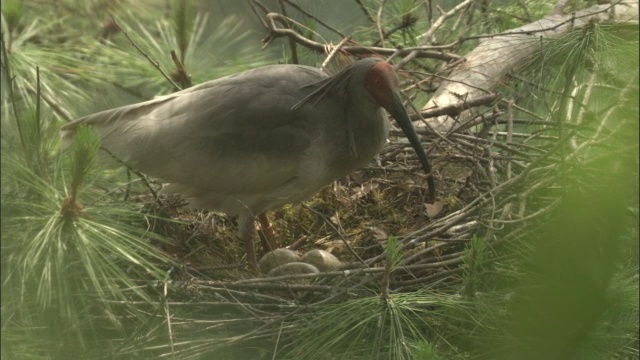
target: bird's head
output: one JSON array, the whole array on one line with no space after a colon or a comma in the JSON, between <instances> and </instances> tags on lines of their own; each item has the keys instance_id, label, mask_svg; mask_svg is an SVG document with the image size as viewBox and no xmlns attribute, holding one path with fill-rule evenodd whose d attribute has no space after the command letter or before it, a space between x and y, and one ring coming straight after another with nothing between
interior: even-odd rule
<instances>
[{"instance_id":1,"label":"bird's head","mask_svg":"<svg viewBox=\"0 0 640 360\"><path fill-rule=\"evenodd\" d=\"M399 92L399 82L398 77L392 65L384 61L375 61L367 71L364 82L364 87L380 106L391 112L391 107L394 95Z\"/></svg>"},{"instance_id":2,"label":"bird's head","mask_svg":"<svg viewBox=\"0 0 640 360\"><path fill-rule=\"evenodd\" d=\"M399 79L394 67L389 63L378 59L371 64L365 76L364 83L364 87L378 105L387 110L396 121L406 135L417 155L422 165L423 169L429 176L428 180L430 191L430 200L434 202L435 196L435 188L431 174L431 166L404 106L400 96Z\"/></svg>"},{"instance_id":3,"label":"bird's head","mask_svg":"<svg viewBox=\"0 0 640 360\"><path fill-rule=\"evenodd\" d=\"M386 109L394 118L405 134L413 148L416 152L424 170L428 175L427 179L429 187L430 198L429 202L435 201L435 187L429 161L406 111L400 96L400 89L398 76L393 66L382 59L368 57L353 63L335 75L308 86L315 88L310 93L290 109L294 110L310 102L315 106L327 94L331 92L348 95L350 92L370 98L371 103ZM364 84L365 92L361 90ZM360 100L361 96L356 98Z\"/></svg>"}]
</instances>

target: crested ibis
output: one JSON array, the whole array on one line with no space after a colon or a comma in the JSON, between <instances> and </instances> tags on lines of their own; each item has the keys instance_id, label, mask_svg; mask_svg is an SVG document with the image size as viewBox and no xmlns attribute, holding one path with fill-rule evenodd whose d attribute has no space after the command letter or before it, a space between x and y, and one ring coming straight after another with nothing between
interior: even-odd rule
<instances>
[{"instance_id":1,"label":"crested ibis","mask_svg":"<svg viewBox=\"0 0 640 360\"><path fill-rule=\"evenodd\" d=\"M435 190L429 162L400 98L398 77L392 65L380 59L366 58L349 65L333 76L313 67L289 64L265 66L206 82L178 92L143 102L104 111L77 119L62 128L62 137L68 140L79 125L86 124L97 129L102 147L137 170L170 183L166 191L179 193L189 200L192 206L238 216L239 233L244 242L248 260L255 267L257 263L253 241L255 234L255 216L290 203L297 203L309 198L324 186L366 164L382 149L388 137L389 127L383 108L393 116L408 138L428 176L429 202L435 201Z\"/></svg>"}]
</instances>

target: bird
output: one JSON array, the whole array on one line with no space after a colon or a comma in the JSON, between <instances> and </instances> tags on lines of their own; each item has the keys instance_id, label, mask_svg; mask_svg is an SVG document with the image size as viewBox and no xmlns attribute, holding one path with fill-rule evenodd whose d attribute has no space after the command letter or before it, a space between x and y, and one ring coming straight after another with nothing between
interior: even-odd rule
<instances>
[{"instance_id":1,"label":"bird","mask_svg":"<svg viewBox=\"0 0 640 360\"><path fill-rule=\"evenodd\" d=\"M181 194L193 207L238 216L239 237L243 240L248 262L255 269L257 265L254 241L256 231L255 218L270 210L309 199L323 187L367 164L381 151L387 140L390 126L384 110L391 114L406 135L426 174L429 188L429 203L435 200L435 187L430 163L401 100L398 76L392 64L380 58L368 57L353 62L332 76L315 67L293 64L267 65L202 83L183 90L146 101L99 112L72 121L61 128L61 137L69 142L78 126L85 125L95 128L102 148L132 168L169 184L162 191Z\"/></svg>"}]
</instances>

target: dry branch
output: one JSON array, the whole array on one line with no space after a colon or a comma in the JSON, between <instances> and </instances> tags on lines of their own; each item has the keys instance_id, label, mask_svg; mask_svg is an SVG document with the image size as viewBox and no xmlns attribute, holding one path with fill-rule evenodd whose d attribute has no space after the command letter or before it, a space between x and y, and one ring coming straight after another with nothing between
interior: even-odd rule
<instances>
[{"instance_id":1,"label":"dry branch","mask_svg":"<svg viewBox=\"0 0 640 360\"><path fill-rule=\"evenodd\" d=\"M279 27L276 23L276 21L287 24L290 20L286 17L277 13L270 13L265 16L264 20L269 33L262 41L267 46L275 39L279 37L287 37L294 40L297 43L307 48L324 54L326 50L326 45L309 39L301 35L292 29ZM387 56L396 55L401 55L409 54L412 50L403 50L381 47L351 46L343 46L340 51L353 55L368 55L375 54ZM457 60L461 58L454 54L438 51L422 50L415 56L418 58L432 58L447 61Z\"/></svg>"},{"instance_id":2,"label":"dry branch","mask_svg":"<svg viewBox=\"0 0 640 360\"><path fill-rule=\"evenodd\" d=\"M466 60L455 67L447 80L443 82L435 93L422 109L426 111L433 111L439 108L451 106L482 96L496 89L510 72L515 72L531 55L540 45L542 40L556 38L575 28L582 28L595 18L604 23L638 23L638 2L620 2L614 5L599 5L570 14L566 15L557 14L555 9L550 15L534 22L482 40L479 46L465 56ZM433 118L429 121L432 128L444 133L448 132L458 121L465 121L468 117L473 116L471 112L462 113L458 119L445 115Z\"/></svg>"}]
</instances>

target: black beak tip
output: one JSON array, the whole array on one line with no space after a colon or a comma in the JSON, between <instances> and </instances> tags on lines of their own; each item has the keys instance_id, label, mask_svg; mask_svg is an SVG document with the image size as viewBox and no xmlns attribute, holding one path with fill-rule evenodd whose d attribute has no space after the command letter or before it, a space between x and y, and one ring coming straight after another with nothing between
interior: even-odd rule
<instances>
[{"instance_id":1,"label":"black beak tip","mask_svg":"<svg viewBox=\"0 0 640 360\"><path fill-rule=\"evenodd\" d=\"M388 111L395 119L405 134L417 155L421 163L423 169L428 176L429 196L429 203L433 203L435 200L435 185L433 177L431 173L432 171L431 165L418 136L404 107L402 101L398 92L394 92L392 98Z\"/></svg>"}]
</instances>

